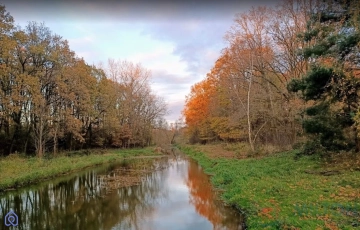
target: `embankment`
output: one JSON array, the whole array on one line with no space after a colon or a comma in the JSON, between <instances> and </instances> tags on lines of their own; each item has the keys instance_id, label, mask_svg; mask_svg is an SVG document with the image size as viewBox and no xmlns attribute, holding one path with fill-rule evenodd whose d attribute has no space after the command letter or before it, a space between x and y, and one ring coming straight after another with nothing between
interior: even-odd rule
<instances>
[{"instance_id":1,"label":"embankment","mask_svg":"<svg viewBox=\"0 0 360 230\"><path fill-rule=\"evenodd\" d=\"M53 178L57 176L62 175L81 170L85 168L111 162L120 161L124 159L137 158L159 157L163 155L161 152L159 153L153 150L153 148L145 148L143 149L102 150L102 153L93 150L84 154L77 152L69 153L71 152L64 153L60 156L49 159L41 159L34 157L23 157L17 154L12 154L8 157L0 158L0 192L8 189L12 189L45 180Z\"/></svg>"},{"instance_id":2,"label":"embankment","mask_svg":"<svg viewBox=\"0 0 360 230\"><path fill-rule=\"evenodd\" d=\"M195 146L180 146L181 151L198 161L207 174L211 175L211 181L216 188L222 191L222 199L227 203L238 207L245 213L248 229L360 229L360 170L346 169L333 171L324 167L319 159L314 156L305 156L295 160L296 150L279 153L260 158L237 159L224 156L216 157L216 152L208 151L201 151Z\"/></svg>"}]
</instances>

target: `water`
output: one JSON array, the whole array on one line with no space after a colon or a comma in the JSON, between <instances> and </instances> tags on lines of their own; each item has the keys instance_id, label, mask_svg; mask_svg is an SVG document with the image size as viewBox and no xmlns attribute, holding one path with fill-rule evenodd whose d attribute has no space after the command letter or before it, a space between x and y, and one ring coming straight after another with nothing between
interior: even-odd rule
<instances>
[{"instance_id":1,"label":"water","mask_svg":"<svg viewBox=\"0 0 360 230\"><path fill-rule=\"evenodd\" d=\"M192 229L198 230L213 229L242 229L243 217L235 210L223 204L212 190L208 177L195 162L184 157L164 158L154 160L154 164L162 169L146 174L139 185L124 187L119 187L119 183L112 179L125 173L118 170L120 165L107 165L50 181L35 186L31 186L15 191L10 191L0 196L0 229L84 229L88 230L113 229L169 230ZM5 227L5 216L11 209L18 215L18 227Z\"/></svg>"}]
</instances>

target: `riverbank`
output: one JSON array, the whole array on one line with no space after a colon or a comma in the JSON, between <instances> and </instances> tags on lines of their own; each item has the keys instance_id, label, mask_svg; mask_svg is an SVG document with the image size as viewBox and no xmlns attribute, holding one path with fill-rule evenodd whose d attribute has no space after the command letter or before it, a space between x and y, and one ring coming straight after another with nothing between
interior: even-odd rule
<instances>
[{"instance_id":1,"label":"riverbank","mask_svg":"<svg viewBox=\"0 0 360 230\"><path fill-rule=\"evenodd\" d=\"M204 149L199 146L187 146L180 146L181 151L198 161L206 173L212 176L211 181L216 188L222 191L222 199L227 203L242 209L247 218L247 225L249 229L360 229L360 168L344 169L335 169L324 166L321 161L313 156L305 156L295 160L296 150L274 154L257 158L238 159L230 154L215 155L219 146L208 146Z\"/></svg>"},{"instance_id":2,"label":"riverbank","mask_svg":"<svg viewBox=\"0 0 360 230\"><path fill-rule=\"evenodd\" d=\"M53 178L57 176L62 175L81 170L85 168L111 162L119 161L132 158L159 157L163 155L162 153L154 152L152 147L141 149L96 150L71 152L59 154L59 156L49 159L40 159L36 157L24 157L17 154L12 154L8 157L0 158L0 192L8 189L12 189L45 180Z\"/></svg>"}]
</instances>

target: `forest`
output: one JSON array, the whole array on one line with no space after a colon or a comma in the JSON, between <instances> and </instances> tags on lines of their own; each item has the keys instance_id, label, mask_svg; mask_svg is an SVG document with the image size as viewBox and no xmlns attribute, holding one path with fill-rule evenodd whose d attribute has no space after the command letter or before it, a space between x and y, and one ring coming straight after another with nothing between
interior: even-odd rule
<instances>
[{"instance_id":1,"label":"forest","mask_svg":"<svg viewBox=\"0 0 360 230\"><path fill-rule=\"evenodd\" d=\"M41 158L46 153L56 154L60 151L93 148L120 147L124 148L149 146L152 142L151 131L158 126L164 124L164 116L167 112L167 107L164 99L152 92L150 85L151 72L138 64L123 60L117 60L109 59L107 65L89 65L70 48L67 40L52 32L44 23L30 22L23 28L15 25L14 18L6 11L5 6L0 6L0 155L6 156L13 153L35 154Z\"/></svg>"},{"instance_id":2,"label":"forest","mask_svg":"<svg viewBox=\"0 0 360 230\"><path fill-rule=\"evenodd\" d=\"M286 0L276 7L254 7L250 10L236 15L232 26L224 36L227 45L204 79L192 86L190 94L186 98L186 103L183 112L187 127L187 134L190 143L229 142L241 142L248 143L249 151L255 152L267 145L280 149L289 149L301 147L303 153L308 154L359 150L360 120L359 94L360 90L360 30L359 1Z\"/></svg>"},{"instance_id":3,"label":"forest","mask_svg":"<svg viewBox=\"0 0 360 230\"><path fill-rule=\"evenodd\" d=\"M137 63L109 58L106 64L91 65L69 48L69 41L54 33L44 23L30 22L23 28L16 25L13 17L0 4L0 217L6 225L13 210L20 215L23 225L42 229L61 226L113 229L125 226L137 229L141 226L163 228L168 224L173 228L184 229L183 224L194 224L190 229L216 229L224 226L233 229L359 229L360 222L360 0L281 0L276 6L271 4L249 8L235 15L232 25L224 35L225 46L200 82L192 85L188 95L184 96L185 104L180 118L170 126L164 118L169 112L165 99L157 95L151 88L151 71ZM165 74L170 88L189 79L185 76L180 80Z\"/></svg>"}]
</instances>

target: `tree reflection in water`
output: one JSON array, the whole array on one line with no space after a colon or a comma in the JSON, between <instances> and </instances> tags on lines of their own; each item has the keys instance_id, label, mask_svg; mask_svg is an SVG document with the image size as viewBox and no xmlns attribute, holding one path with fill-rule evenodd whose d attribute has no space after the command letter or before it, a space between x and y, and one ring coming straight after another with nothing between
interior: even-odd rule
<instances>
[{"instance_id":1,"label":"tree reflection in water","mask_svg":"<svg viewBox=\"0 0 360 230\"><path fill-rule=\"evenodd\" d=\"M143 183L137 186L125 187L110 190L104 186L105 182L99 179L99 175L109 175L116 176L124 172L117 170L112 166L104 171L102 170L91 170L79 176L60 182L49 183L30 189L25 189L17 193L13 192L7 193L4 197L0 198L0 227L5 228L4 219L7 211L11 208L19 217L19 222L18 229L97 229L95 230L116 228L119 229L127 229L132 228L137 229L138 218L150 215L154 207L159 200L159 196L166 197L166 190L162 184L163 178L158 177L164 174L149 173L143 179ZM158 159L157 164L163 164L168 161Z\"/></svg>"},{"instance_id":2,"label":"tree reflection in water","mask_svg":"<svg viewBox=\"0 0 360 230\"><path fill-rule=\"evenodd\" d=\"M234 210L224 206L223 202L217 198L216 193L212 189L208 176L206 175L198 164L191 160L189 163L188 171L188 175L186 183L189 188L190 194L190 202L194 205L197 212L201 215L207 218L212 224L214 229L242 229L243 217L239 213Z\"/></svg>"}]
</instances>

